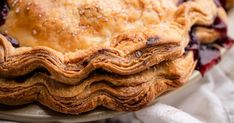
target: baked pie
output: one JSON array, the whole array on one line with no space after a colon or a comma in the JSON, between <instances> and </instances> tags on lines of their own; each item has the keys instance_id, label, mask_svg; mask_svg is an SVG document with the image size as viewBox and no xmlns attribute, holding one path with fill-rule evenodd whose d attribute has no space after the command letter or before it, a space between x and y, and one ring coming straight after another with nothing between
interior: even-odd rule
<instances>
[{"instance_id":1,"label":"baked pie","mask_svg":"<svg viewBox=\"0 0 234 123\"><path fill-rule=\"evenodd\" d=\"M0 103L7 105L19 105L31 103L37 101L46 106L58 112L69 114L78 114L94 110L98 107L103 107L111 110L120 111L133 111L138 110L146 106L163 93L173 90L183 85L188 79L195 69L200 70L202 74L215 64L220 60L220 47L230 48L233 42L227 35L227 20L226 13L222 6L226 6L223 1L213 0L119 0L20 0L1 0L0 5L0 99Z\"/></svg>"}]
</instances>

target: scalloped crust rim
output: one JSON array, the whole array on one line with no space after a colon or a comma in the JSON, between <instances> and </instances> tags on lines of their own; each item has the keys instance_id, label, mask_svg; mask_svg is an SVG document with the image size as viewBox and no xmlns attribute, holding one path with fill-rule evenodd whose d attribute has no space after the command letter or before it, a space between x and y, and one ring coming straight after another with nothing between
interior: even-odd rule
<instances>
[{"instance_id":1,"label":"scalloped crust rim","mask_svg":"<svg viewBox=\"0 0 234 123\"><path fill-rule=\"evenodd\" d=\"M159 65L151 68L147 70L142 73L129 76L123 78L119 76L96 74L92 77L86 80L80 84L75 86L71 85L62 84L48 78L48 76L42 74L38 74L21 83L14 82L13 80L1 79L0 88L0 103L8 105L20 105L30 103L34 101L37 101L50 108L56 111L69 114L78 114L89 111L93 110L97 107L102 106L112 110L119 111L134 111L138 110L142 108L151 102L157 97L161 94L179 87L185 82L193 71L196 63L193 59L192 52L182 58L177 59L174 61L162 63ZM188 67L177 67L184 63ZM174 71L170 71L170 68L173 66ZM171 74L169 78L165 72Z\"/></svg>"},{"instance_id":2,"label":"scalloped crust rim","mask_svg":"<svg viewBox=\"0 0 234 123\"><path fill-rule=\"evenodd\" d=\"M15 48L2 36L0 36L0 42L2 46L0 50L0 75L9 78L25 75L38 68L44 68L48 70L51 78L64 83L73 85L79 83L83 79L87 77L91 72L97 69L101 68L112 73L123 75L128 75L135 74L163 61L171 60L177 58L183 54L184 50L178 44L170 43L158 46L149 47L136 51L141 53L143 55L138 56L134 53L124 57L120 55L120 54L117 50L109 48L99 48L87 49L87 52L83 51L82 50L83 54L78 52L66 54L64 55L50 48L44 47L40 47L28 48L24 47L20 48ZM73 54L81 54L75 58L74 58ZM73 57L70 62L70 58Z\"/></svg>"}]
</instances>

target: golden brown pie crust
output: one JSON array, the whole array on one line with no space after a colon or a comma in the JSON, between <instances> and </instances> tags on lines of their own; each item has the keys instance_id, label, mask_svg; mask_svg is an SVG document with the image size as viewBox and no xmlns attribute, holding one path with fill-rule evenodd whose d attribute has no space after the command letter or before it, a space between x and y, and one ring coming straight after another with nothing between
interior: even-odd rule
<instances>
[{"instance_id":1,"label":"golden brown pie crust","mask_svg":"<svg viewBox=\"0 0 234 123\"><path fill-rule=\"evenodd\" d=\"M99 106L118 111L133 111L141 109L163 93L172 90L181 86L188 80L196 65L196 61L191 51L185 53L185 49L190 40L189 33L194 25L199 25L208 26L212 24L215 17L219 16L226 23L226 14L224 10L216 5L213 0L197 0L185 2L178 5L178 0L83 0L79 1L65 0L7 0L10 8L5 24L0 27L0 32L11 36L18 40L21 46L15 49L5 36L0 35L0 103L8 105L18 105L25 104L37 101L50 108L56 111L69 114L78 114L92 110ZM221 36L216 31L211 29L197 28L196 35L203 43L211 43ZM42 73L36 73L32 76L22 81L18 82L16 78L24 76L38 68L45 68L50 74ZM100 68L103 72L99 72Z\"/></svg>"},{"instance_id":2,"label":"golden brown pie crust","mask_svg":"<svg viewBox=\"0 0 234 123\"><path fill-rule=\"evenodd\" d=\"M112 110L121 111L132 111L137 110L145 106L152 101L158 96L163 93L181 86L188 78L191 73L192 73L195 66L195 63L193 59L193 53L191 52L171 62L164 62L157 65L149 69L138 74L131 75L126 77L122 76L118 76L110 74L104 74L106 75L95 73L89 78L85 79L82 83L74 86L62 84L51 79L47 76L42 74L37 74L31 78L23 82L19 83L9 80L5 79L1 79L0 88L0 103L10 105L19 105L31 102L36 100L45 105L57 111L65 113L73 114L77 114L95 109L98 106L102 106Z\"/></svg>"},{"instance_id":3,"label":"golden brown pie crust","mask_svg":"<svg viewBox=\"0 0 234 123\"><path fill-rule=\"evenodd\" d=\"M2 37L0 39L2 42L3 48L2 50L3 54L0 60L3 61L0 70L0 74L7 77L13 77L23 75L38 67L44 67L52 74L51 77L59 81L65 82L68 84L74 84L85 78L92 71L98 68L102 68L113 73L124 75L128 75L137 73L163 61L169 60L177 58L183 54L184 50L188 43L189 39L188 31L190 30L191 26L195 24L204 25L208 25L212 23L214 18L218 14L225 19L225 14L221 8L217 8L213 1L214 0L209 0L204 3L201 1L191 2L187 2L177 7L176 1L170 0L166 2L162 0L157 2L153 1L148 3L147 5L152 5L157 4L156 9L158 7L165 8L157 13L163 13L167 10L164 6L170 7L170 17L164 17L158 24L132 31L125 31L115 35L110 42L111 42L110 46L102 47L91 47L85 50L79 50L75 52L62 54L47 47L42 47L40 46L27 48L23 47L15 49ZM17 20L19 18L14 10L15 6L19 6L27 4L28 6L29 0L17 2L13 7L12 13L16 14L12 18ZM6 24L2 27L3 31L10 21L7 19ZM18 25L10 24L14 29L18 29ZM9 34L15 38L15 34L8 30ZM25 18L35 17L33 13L26 17ZM14 4L13 0L8 0L9 4ZM48 7L52 1L52 0L44 0L48 2ZM43 40L43 42L51 43L49 39L47 40ZM60 0L57 4L64 3L64 0ZM36 0L30 0L30 3L37 2ZM173 6L178 9L173 10L171 6ZM99 0L95 0L98 5ZM208 5L210 9L205 9ZM19 36L23 38L28 36ZM118 0L122 2L125 0ZM17 39L21 42L20 38Z\"/></svg>"}]
</instances>

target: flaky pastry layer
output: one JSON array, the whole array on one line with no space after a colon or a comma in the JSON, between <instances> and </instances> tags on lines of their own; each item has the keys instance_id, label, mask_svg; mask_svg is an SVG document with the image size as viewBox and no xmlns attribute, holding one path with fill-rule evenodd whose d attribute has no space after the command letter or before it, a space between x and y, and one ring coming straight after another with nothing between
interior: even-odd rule
<instances>
[{"instance_id":1,"label":"flaky pastry layer","mask_svg":"<svg viewBox=\"0 0 234 123\"><path fill-rule=\"evenodd\" d=\"M192 73L196 63L193 59L193 53L191 52L182 57L170 62L160 63L160 65L153 67L141 73L129 76L121 76L109 74L99 74L97 73L88 78L78 85L73 86L69 85L61 84L49 78L45 75L41 74L36 74L32 77L28 79L23 82L19 83L13 80L9 80L1 78L0 81L0 103L10 105L18 105L25 104L29 103L33 101L38 101L43 104L56 111L64 113L73 114L78 114L92 110L99 106L102 106L112 110L119 111L133 111L138 110L145 106L154 100L158 96L165 92L172 90L181 86L188 78L191 73Z\"/></svg>"}]
</instances>

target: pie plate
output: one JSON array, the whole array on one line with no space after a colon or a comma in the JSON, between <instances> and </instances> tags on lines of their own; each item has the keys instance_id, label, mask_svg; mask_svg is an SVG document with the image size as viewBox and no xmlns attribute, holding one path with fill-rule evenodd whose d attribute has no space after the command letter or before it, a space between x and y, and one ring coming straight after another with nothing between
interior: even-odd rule
<instances>
[{"instance_id":1,"label":"pie plate","mask_svg":"<svg viewBox=\"0 0 234 123\"><path fill-rule=\"evenodd\" d=\"M83 114L77 116L71 115L66 115L58 113L47 108L37 103L36 103L31 104L22 106L12 107L0 105L0 119L24 122L39 122L37 121L44 122L84 122L93 121L110 118L125 114L129 112L118 112L102 109L97 109L93 111ZM174 91L164 94L156 99L151 105L152 105L165 99L170 98L176 98L176 97L179 93L183 93L183 90L191 86L195 83L202 78L202 77L200 73L201 72L195 71L194 72L187 83L178 89ZM224 57L227 50L221 48L221 53L223 58ZM229 16L229 20L232 20L234 17L234 11L232 11ZM230 28L232 34L234 34L232 29ZM229 21L231 26L233 22Z\"/></svg>"}]
</instances>

